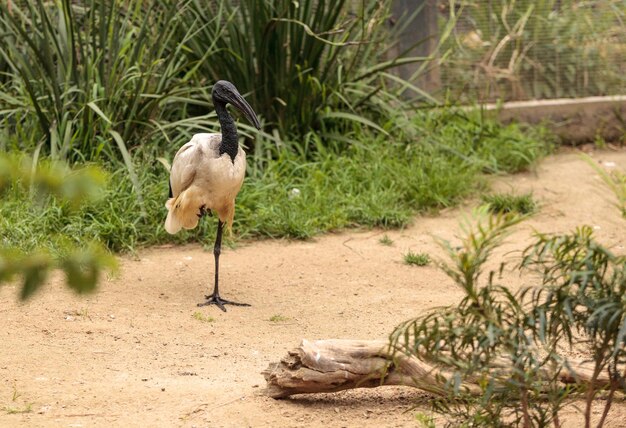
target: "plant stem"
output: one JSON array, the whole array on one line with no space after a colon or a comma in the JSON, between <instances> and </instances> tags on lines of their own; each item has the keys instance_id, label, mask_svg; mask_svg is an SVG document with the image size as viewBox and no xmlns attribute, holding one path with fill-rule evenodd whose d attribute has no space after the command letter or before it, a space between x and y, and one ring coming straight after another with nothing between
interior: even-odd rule
<instances>
[{"instance_id":1,"label":"plant stem","mask_svg":"<svg viewBox=\"0 0 626 428\"><path fill-rule=\"evenodd\" d=\"M560 420L559 417L558 412L555 412L554 415L553 423L556 428L560 428L561 426Z\"/></svg>"},{"instance_id":2,"label":"plant stem","mask_svg":"<svg viewBox=\"0 0 626 428\"><path fill-rule=\"evenodd\" d=\"M591 417L591 408L593 400L596 394L594 386L601 371L603 366L603 360L602 356L596 356L595 362L595 366L594 371L589 383L589 388L587 391L586 401L585 416L585 428L591 428L591 423L590 419Z\"/></svg>"},{"instance_id":3,"label":"plant stem","mask_svg":"<svg viewBox=\"0 0 626 428\"><path fill-rule=\"evenodd\" d=\"M612 405L612 401L616 390L619 384L613 378L611 384L611 385L608 397L607 396L607 401L604 408L602 416L597 426L598 428L602 427L604 423L610 409ZM626 378L626 368L621 377L622 379Z\"/></svg>"},{"instance_id":4,"label":"plant stem","mask_svg":"<svg viewBox=\"0 0 626 428\"><path fill-rule=\"evenodd\" d=\"M598 424L597 425L598 428L602 427L604 423L610 409L616 388L616 384L612 383L603 412L602 416Z\"/></svg>"},{"instance_id":5,"label":"plant stem","mask_svg":"<svg viewBox=\"0 0 626 428\"><path fill-rule=\"evenodd\" d=\"M530 417L528 411L528 392L526 388L522 388L521 401L523 415L524 425L525 428L529 428L533 425L531 425Z\"/></svg>"}]
</instances>

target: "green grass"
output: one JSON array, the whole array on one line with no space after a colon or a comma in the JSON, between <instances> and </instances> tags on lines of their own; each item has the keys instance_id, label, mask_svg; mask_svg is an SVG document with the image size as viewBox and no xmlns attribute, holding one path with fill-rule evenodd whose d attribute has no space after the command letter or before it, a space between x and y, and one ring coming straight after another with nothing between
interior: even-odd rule
<instances>
[{"instance_id":1,"label":"green grass","mask_svg":"<svg viewBox=\"0 0 626 428\"><path fill-rule=\"evenodd\" d=\"M18 407L8 406L3 407L3 411L9 414L23 414L32 412L32 403L25 403L22 407ZM22 394L18 390L15 382L12 386L12 395L11 402L16 403L18 399Z\"/></svg>"},{"instance_id":2,"label":"green grass","mask_svg":"<svg viewBox=\"0 0 626 428\"><path fill-rule=\"evenodd\" d=\"M290 320L290 318L288 317L277 314L278 315L274 315L269 318L269 321L272 322L276 323L283 322Z\"/></svg>"},{"instance_id":3,"label":"green grass","mask_svg":"<svg viewBox=\"0 0 626 428\"><path fill-rule=\"evenodd\" d=\"M211 316L205 315L198 311L197 311L193 313L192 317L197 320L203 322L207 323L211 323L215 321L215 319Z\"/></svg>"},{"instance_id":4,"label":"green grass","mask_svg":"<svg viewBox=\"0 0 626 428\"><path fill-rule=\"evenodd\" d=\"M426 253L414 253L413 251L409 250L403 257L405 264L419 266L424 266L428 265L431 261L431 257Z\"/></svg>"},{"instance_id":5,"label":"green grass","mask_svg":"<svg viewBox=\"0 0 626 428\"><path fill-rule=\"evenodd\" d=\"M513 172L528 168L546 152L546 144L541 134L531 129L522 129L514 125L502 126L476 115L445 110L419 113L409 124L389 123L384 126L398 135L393 139L365 129L351 136L353 142L344 150L331 150L320 144L308 155L277 149L275 158L249 156L247 177L237 200L234 233L237 238L274 237L305 239L321 233L358 226L367 227L398 228L407 225L416 213L432 211L451 206L485 187L484 172ZM113 251L131 251L136 247L166 243L199 242L210 245L214 237L216 219L205 218L197 229L172 236L165 232L163 226L168 188L168 174L156 157L171 158L178 147L173 146L163 153L157 146L146 147L134 155L134 165L143 197L143 210L135 192L133 182L123 165L109 171L107 185L101 197L78 208L51 198L45 203L34 205L25 201L22 187L4 189L0 222L0 244L30 250L42 245L62 253L70 244L83 243L94 239Z\"/></svg>"},{"instance_id":6,"label":"green grass","mask_svg":"<svg viewBox=\"0 0 626 428\"><path fill-rule=\"evenodd\" d=\"M390 2L367 0L358 2L325 0L292 2L275 0L260 1L254 0L218 1L211 7L197 0L189 3L189 12L183 15L191 27L199 21L205 24L186 46L192 59L197 62L202 77L214 80L225 79L239 83L245 91L250 91L249 101L264 117L264 122L279 133L285 141L299 146L299 139L290 141L289 137L304 137L312 133L328 135L340 129L350 129L355 122L378 126L373 120L380 115L388 117L400 108L411 110L416 106L401 96L407 86L393 84L398 77L389 78L387 72L398 63L418 63L425 67L426 59L422 57L408 57L409 52L394 52L390 41L412 24L418 8L389 26ZM207 48L216 50L207 60ZM332 139L323 138L324 143L332 143Z\"/></svg>"},{"instance_id":7,"label":"green grass","mask_svg":"<svg viewBox=\"0 0 626 428\"><path fill-rule=\"evenodd\" d=\"M32 412L32 403L28 403L23 407L20 408L16 407L6 406L2 409L8 414L23 414Z\"/></svg>"},{"instance_id":8,"label":"green grass","mask_svg":"<svg viewBox=\"0 0 626 428\"><path fill-rule=\"evenodd\" d=\"M386 246L390 246L394 244L393 243L394 241L386 234L380 238L378 242L382 245Z\"/></svg>"},{"instance_id":9,"label":"green grass","mask_svg":"<svg viewBox=\"0 0 626 428\"><path fill-rule=\"evenodd\" d=\"M529 193L518 195L511 193L497 193L499 194L483 195L481 198L483 204L487 205L488 209L494 214L507 213L517 213L523 215L531 214L537 211L537 204L533 197L532 193Z\"/></svg>"},{"instance_id":10,"label":"green grass","mask_svg":"<svg viewBox=\"0 0 626 428\"><path fill-rule=\"evenodd\" d=\"M0 124L6 127L9 146L26 148L58 159L76 161L106 158L124 161L130 173L130 150L142 144L155 142L155 135L167 134L170 139L184 138L184 124L172 129L172 123L182 120L200 127L204 118L188 114L187 108L192 105L209 106L202 94L203 87L191 84L195 64L186 55L184 41L198 32L199 23L192 24L184 20L188 4L171 1L148 2L139 0L100 2L96 0L87 0L78 7L69 0L53 2L35 0L26 2L0 3L0 29L6 42L0 45L0 56L7 61L7 85L0 85L0 97L7 104L0 112Z\"/></svg>"},{"instance_id":11,"label":"green grass","mask_svg":"<svg viewBox=\"0 0 626 428\"><path fill-rule=\"evenodd\" d=\"M0 111L0 150L23 151L39 165L45 156L77 163L100 162L108 173L108 182L101 198L76 207L53 196L32 205L22 185L4 189L1 201L0 246L30 251L42 246L54 255L70 252L71 247L94 240L115 252L167 242L213 241L216 219L203 220L199 228L170 236L163 229L168 176L159 159L171 160L177 149L193 133L216 129L208 94L216 77L232 79L263 118L265 132L257 133L248 149L249 166L246 181L237 200L235 231L237 238L282 237L305 239L317 234L356 226L392 228L405 227L416 213L452 206L484 187L483 173L517 172L528 168L547 151L543 134L514 125L503 126L474 113L447 107L414 111L415 103L400 96L407 87L386 72L394 65L381 55L392 46L391 35L407 22L388 30L388 5L369 0L352 9L350 2L239 2L236 10L221 0L208 9L196 0L172 1L87 2L79 9L68 0L13 3L13 13L0 3L0 29L5 30L7 43L0 46L0 97L9 104ZM240 60L255 57L268 58L266 63ZM251 128L243 125L242 136Z\"/></svg>"}]
</instances>

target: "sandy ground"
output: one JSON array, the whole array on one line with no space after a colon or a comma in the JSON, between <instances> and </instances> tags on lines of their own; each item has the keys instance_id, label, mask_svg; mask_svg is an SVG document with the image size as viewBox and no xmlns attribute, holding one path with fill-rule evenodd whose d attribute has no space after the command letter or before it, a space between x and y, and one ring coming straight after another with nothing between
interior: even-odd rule
<instances>
[{"instance_id":1,"label":"sandy ground","mask_svg":"<svg viewBox=\"0 0 626 428\"><path fill-rule=\"evenodd\" d=\"M417 217L411 227L397 231L366 230L327 235L308 242L270 241L241 243L235 248L226 248L221 259L222 296L252 304L249 308L230 307L226 314L214 307L196 308L212 281L213 255L198 245L141 250L136 257L122 257L119 276L105 280L96 294L81 298L68 293L57 276L33 300L21 305L17 300L17 286L7 285L0 289L0 426L158 426L237 427L364 426L391 427L416 425L415 412L428 410L430 396L410 388L388 387L274 400L263 395L264 380L260 372L303 339L344 338L364 339L385 338L399 322L424 312L429 307L456 303L462 295L447 277L431 265L423 268L404 265L401 257L409 250L443 256L430 234L455 241L459 220L473 205L445 211L436 217ZM533 191L541 205L539 213L518 228L499 253L524 248L533 229L546 232L565 232L581 224L593 225L600 240L623 253L626 240L626 224L613 204L613 197L590 167L572 153L552 157L541 163L535 172L494 180L494 190ZM593 156L606 167L626 168L626 152L597 152ZM608 426L626 426L626 403L620 399L610 416ZM572 411L567 426L581 426L582 417ZM393 246L383 246L378 241L386 233L393 241ZM513 274L510 287L520 286L520 279ZM197 313L213 321L197 319Z\"/></svg>"}]
</instances>

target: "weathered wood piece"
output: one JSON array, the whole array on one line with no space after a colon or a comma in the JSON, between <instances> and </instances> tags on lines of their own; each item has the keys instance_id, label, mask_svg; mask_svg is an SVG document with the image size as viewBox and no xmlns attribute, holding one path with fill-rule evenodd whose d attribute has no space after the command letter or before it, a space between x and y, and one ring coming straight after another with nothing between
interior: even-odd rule
<instances>
[{"instance_id":1,"label":"weathered wood piece","mask_svg":"<svg viewBox=\"0 0 626 428\"><path fill-rule=\"evenodd\" d=\"M392 357L387 340L344 340L334 339L311 341L304 339L299 347L290 351L279 363L272 363L262 372L267 382L266 394L274 398L283 398L294 394L332 392L356 388L369 388L387 385L401 385L415 387L436 395L445 395L446 373L416 358L399 355ZM591 381L593 370L589 364L581 362L572 362L571 366L576 371L563 370L557 375L563 383L583 383ZM477 384L466 383L461 386L471 393L481 393ZM597 386L606 386L610 383L608 376L604 374L597 379Z\"/></svg>"}]
</instances>

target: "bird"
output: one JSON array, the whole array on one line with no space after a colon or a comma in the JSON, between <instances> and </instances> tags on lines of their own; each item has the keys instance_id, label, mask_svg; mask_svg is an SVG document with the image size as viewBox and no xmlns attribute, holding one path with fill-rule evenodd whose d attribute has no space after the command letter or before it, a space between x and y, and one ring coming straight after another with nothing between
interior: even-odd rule
<instances>
[{"instance_id":1,"label":"bird","mask_svg":"<svg viewBox=\"0 0 626 428\"><path fill-rule=\"evenodd\" d=\"M219 261L223 231L225 224L231 232L235 209L235 199L243 183L246 167L246 154L239 145L237 127L233 118L225 106L230 104L242 112L248 121L258 129L261 127L257 115L231 82L220 80L213 85L211 96L222 133L199 133L192 136L191 140L178 150L171 165L169 183L169 197L165 205L168 211L164 226L167 233L174 234L183 229L194 229L201 218L214 212L218 218L217 232L214 245L214 258L215 272L213 293L205 296L207 300L197 306L215 305L226 313L225 305L242 306L251 306L245 303L239 303L223 299L219 293Z\"/></svg>"}]
</instances>

